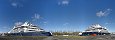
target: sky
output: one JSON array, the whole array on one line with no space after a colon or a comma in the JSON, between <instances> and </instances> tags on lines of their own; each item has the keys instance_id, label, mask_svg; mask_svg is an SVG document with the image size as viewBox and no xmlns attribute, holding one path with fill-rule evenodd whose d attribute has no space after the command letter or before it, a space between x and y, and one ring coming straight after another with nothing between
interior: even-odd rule
<instances>
[{"instance_id":1,"label":"sky","mask_svg":"<svg viewBox=\"0 0 115 40\"><path fill-rule=\"evenodd\" d=\"M36 25L38 25L38 26L46 31L83 31L91 25L94 24L99 24L107 28L111 32L115 32L114 25L115 27L115 0L0 0L0 32L7 32L13 28L14 26L14 25L18 24L23 23L26 21L28 21Z\"/></svg>"}]
</instances>

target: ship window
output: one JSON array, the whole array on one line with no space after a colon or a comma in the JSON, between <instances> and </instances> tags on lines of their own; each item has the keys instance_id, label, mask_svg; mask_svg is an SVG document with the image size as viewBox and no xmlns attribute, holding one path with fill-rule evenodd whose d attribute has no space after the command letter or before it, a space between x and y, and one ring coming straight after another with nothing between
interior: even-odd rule
<instances>
[{"instance_id":1,"label":"ship window","mask_svg":"<svg viewBox=\"0 0 115 40\"><path fill-rule=\"evenodd\" d=\"M91 30L87 30L85 31L89 31Z\"/></svg>"},{"instance_id":2,"label":"ship window","mask_svg":"<svg viewBox=\"0 0 115 40\"><path fill-rule=\"evenodd\" d=\"M34 30L27 30L30 31L36 31Z\"/></svg>"},{"instance_id":3,"label":"ship window","mask_svg":"<svg viewBox=\"0 0 115 40\"><path fill-rule=\"evenodd\" d=\"M91 29L94 30L96 29Z\"/></svg>"},{"instance_id":4,"label":"ship window","mask_svg":"<svg viewBox=\"0 0 115 40\"><path fill-rule=\"evenodd\" d=\"M96 27L91 27L94 28Z\"/></svg>"},{"instance_id":5,"label":"ship window","mask_svg":"<svg viewBox=\"0 0 115 40\"><path fill-rule=\"evenodd\" d=\"M21 28L25 28L27 26L21 26Z\"/></svg>"},{"instance_id":6,"label":"ship window","mask_svg":"<svg viewBox=\"0 0 115 40\"><path fill-rule=\"evenodd\" d=\"M24 27L26 26L22 26L20 27Z\"/></svg>"},{"instance_id":7,"label":"ship window","mask_svg":"<svg viewBox=\"0 0 115 40\"><path fill-rule=\"evenodd\" d=\"M35 27L37 26L33 26L31 27Z\"/></svg>"},{"instance_id":8,"label":"ship window","mask_svg":"<svg viewBox=\"0 0 115 40\"><path fill-rule=\"evenodd\" d=\"M42 30L44 29L39 29Z\"/></svg>"},{"instance_id":9,"label":"ship window","mask_svg":"<svg viewBox=\"0 0 115 40\"><path fill-rule=\"evenodd\" d=\"M106 30L105 28L104 30Z\"/></svg>"},{"instance_id":10,"label":"ship window","mask_svg":"<svg viewBox=\"0 0 115 40\"><path fill-rule=\"evenodd\" d=\"M102 28L97 28L100 29L104 29Z\"/></svg>"},{"instance_id":11,"label":"ship window","mask_svg":"<svg viewBox=\"0 0 115 40\"><path fill-rule=\"evenodd\" d=\"M37 29L35 28L30 28L33 29Z\"/></svg>"},{"instance_id":12,"label":"ship window","mask_svg":"<svg viewBox=\"0 0 115 40\"><path fill-rule=\"evenodd\" d=\"M17 29L19 28L15 28L13 29Z\"/></svg>"}]
</instances>

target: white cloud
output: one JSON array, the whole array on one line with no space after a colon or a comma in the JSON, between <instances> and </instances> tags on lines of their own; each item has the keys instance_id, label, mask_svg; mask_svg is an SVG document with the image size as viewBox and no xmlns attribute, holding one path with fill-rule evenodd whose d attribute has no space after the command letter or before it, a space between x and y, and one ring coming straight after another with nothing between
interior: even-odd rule
<instances>
[{"instance_id":1,"label":"white cloud","mask_svg":"<svg viewBox=\"0 0 115 40\"><path fill-rule=\"evenodd\" d=\"M40 19L42 17L38 14L33 14L35 15L31 18L34 20L31 21L35 21Z\"/></svg>"},{"instance_id":2,"label":"white cloud","mask_svg":"<svg viewBox=\"0 0 115 40\"><path fill-rule=\"evenodd\" d=\"M24 23L21 22L16 22L15 25L20 25Z\"/></svg>"},{"instance_id":3,"label":"white cloud","mask_svg":"<svg viewBox=\"0 0 115 40\"><path fill-rule=\"evenodd\" d=\"M19 3L14 3L16 2L10 4L12 5L12 6L16 8L20 8L24 6L23 5Z\"/></svg>"},{"instance_id":4,"label":"white cloud","mask_svg":"<svg viewBox=\"0 0 115 40\"><path fill-rule=\"evenodd\" d=\"M9 27L3 26L2 29L12 29Z\"/></svg>"},{"instance_id":5,"label":"white cloud","mask_svg":"<svg viewBox=\"0 0 115 40\"><path fill-rule=\"evenodd\" d=\"M35 14L34 17L34 18L39 19L40 19L40 15L39 14Z\"/></svg>"},{"instance_id":6,"label":"white cloud","mask_svg":"<svg viewBox=\"0 0 115 40\"><path fill-rule=\"evenodd\" d=\"M11 6L12 6L16 8L24 7L23 6L23 4L18 0L10 0Z\"/></svg>"},{"instance_id":7,"label":"white cloud","mask_svg":"<svg viewBox=\"0 0 115 40\"><path fill-rule=\"evenodd\" d=\"M68 5L69 4L69 0L62 0L58 2L58 5Z\"/></svg>"},{"instance_id":8,"label":"white cloud","mask_svg":"<svg viewBox=\"0 0 115 40\"><path fill-rule=\"evenodd\" d=\"M104 24L106 25L110 24L108 23L108 22Z\"/></svg>"},{"instance_id":9,"label":"white cloud","mask_svg":"<svg viewBox=\"0 0 115 40\"><path fill-rule=\"evenodd\" d=\"M6 29L7 28L9 27L2 27Z\"/></svg>"},{"instance_id":10,"label":"white cloud","mask_svg":"<svg viewBox=\"0 0 115 40\"><path fill-rule=\"evenodd\" d=\"M44 25L47 25L49 23L45 21L44 23L43 21Z\"/></svg>"},{"instance_id":11,"label":"white cloud","mask_svg":"<svg viewBox=\"0 0 115 40\"><path fill-rule=\"evenodd\" d=\"M96 13L96 16L100 17L107 16L111 13L112 10L110 9L105 9L107 10L103 10Z\"/></svg>"},{"instance_id":12,"label":"white cloud","mask_svg":"<svg viewBox=\"0 0 115 40\"><path fill-rule=\"evenodd\" d=\"M105 13L101 11L95 14L99 17L105 16Z\"/></svg>"},{"instance_id":13,"label":"white cloud","mask_svg":"<svg viewBox=\"0 0 115 40\"><path fill-rule=\"evenodd\" d=\"M19 4L16 3L12 3L10 4L15 7Z\"/></svg>"},{"instance_id":14,"label":"white cloud","mask_svg":"<svg viewBox=\"0 0 115 40\"><path fill-rule=\"evenodd\" d=\"M47 24L49 22L44 22L42 23Z\"/></svg>"},{"instance_id":15,"label":"white cloud","mask_svg":"<svg viewBox=\"0 0 115 40\"><path fill-rule=\"evenodd\" d=\"M69 24L70 23L64 23L63 26L65 26Z\"/></svg>"}]
</instances>

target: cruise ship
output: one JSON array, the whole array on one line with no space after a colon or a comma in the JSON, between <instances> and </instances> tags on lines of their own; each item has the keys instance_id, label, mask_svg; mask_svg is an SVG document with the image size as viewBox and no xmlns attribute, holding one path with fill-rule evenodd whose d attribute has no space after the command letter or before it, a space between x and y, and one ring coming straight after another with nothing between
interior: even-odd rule
<instances>
[{"instance_id":1,"label":"cruise ship","mask_svg":"<svg viewBox=\"0 0 115 40\"><path fill-rule=\"evenodd\" d=\"M107 28L105 27L103 27L99 24L94 24L89 27L84 31L79 33L80 36L84 36L95 35L95 36L98 35L109 35L110 34Z\"/></svg>"},{"instance_id":2,"label":"cruise ship","mask_svg":"<svg viewBox=\"0 0 115 40\"><path fill-rule=\"evenodd\" d=\"M14 29L11 29L7 34L6 32L6 36L52 36L52 33L51 32L47 32L44 30L35 25L33 25L33 24L29 22L26 22L20 25L16 25L12 28Z\"/></svg>"}]
</instances>

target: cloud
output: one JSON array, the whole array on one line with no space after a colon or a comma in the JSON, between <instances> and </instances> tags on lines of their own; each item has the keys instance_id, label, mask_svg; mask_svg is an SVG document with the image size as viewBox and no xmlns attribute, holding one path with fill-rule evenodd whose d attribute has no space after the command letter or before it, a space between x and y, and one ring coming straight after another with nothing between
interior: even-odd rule
<instances>
[{"instance_id":1,"label":"cloud","mask_svg":"<svg viewBox=\"0 0 115 40\"><path fill-rule=\"evenodd\" d=\"M44 22L42 23L47 24L49 22Z\"/></svg>"},{"instance_id":2,"label":"cloud","mask_svg":"<svg viewBox=\"0 0 115 40\"><path fill-rule=\"evenodd\" d=\"M5 28L5 29L9 27L4 27L6 26L2 27Z\"/></svg>"},{"instance_id":3,"label":"cloud","mask_svg":"<svg viewBox=\"0 0 115 40\"><path fill-rule=\"evenodd\" d=\"M38 14L33 14L35 15L31 18L34 20L31 21L35 21L40 19L42 17Z\"/></svg>"},{"instance_id":4,"label":"cloud","mask_svg":"<svg viewBox=\"0 0 115 40\"><path fill-rule=\"evenodd\" d=\"M6 26L2 26L2 29L11 29L11 28Z\"/></svg>"},{"instance_id":5,"label":"cloud","mask_svg":"<svg viewBox=\"0 0 115 40\"><path fill-rule=\"evenodd\" d=\"M46 25L49 23L45 21L44 20L43 24Z\"/></svg>"},{"instance_id":6,"label":"cloud","mask_svg":"<svg viewBox=\"0 0 115 40\"><path fill-rule=\"evenodd\" d=\"M109 9L105 9L107 10L103 10L96 13L96 16L101 17L108 16L111 12L113 10Z\"/></svg>"},{"instance_id":7,"label":"cloud","mask_svg":"<svg viewBox=\"0 0 115 40\"><path fill-rule=\"evenodd\" d=\"M105 16L105 13L101 11L95 14L99 17Z\"/></svg>"},{"instance_id":8,"label":"cloud","mask_svg":"<svg viewBox=\"0 0 115 40\"><path fill-rule=\"evenodd\" d=\"M106 22L105 25L108 25L110 23Z\"/></svg>"},{"instance_id":9,"label":"cloud","mask_svg":"<svg viewBox=\"0 0 115 40\"><path fill-rule=\"evenodd\" d=\"M114 23L110 20L109 20L105 22L105 26L106 25Z\"/></svg>"},{"instance_id":10,"label":"cloud","mask_svg":"<svg viewBox=\"0 0 115 40\"><path fill-rule=\"evenodd\" d=\"M24 23L21 22L16 22L15 25L20 25Z\"/></svg>"},{"instance_id":11,"label":"cloud","mask_svg":"<svg viewBox=\"0 0 115 40\"><path fill-rule=\"evenodd\" d=\"M16 3L11 3L11 5L16 7L18 4Z\"/></svg>"},{"instance_id":12,"label":"cloud","mask_svg":"<svg viewBox=\"0 0 115 40\"><path fill-rule=\"evenodd\" d=\"M34 17L34 18L39 19L40 19L40 15L39 14L35 14Z\"/></svg>"},{"instance_id":13,"label":"cloud","mask_svg":"<svg viewBox=\"0 0 115 40\"><path fill-rule=\"evenodd\" d=\"M70 23L64 23L63 26L65 26L69 24Z\"/></svg>"},{"instance_id":14,"label":"cloud","mask_svg":"<svg viewBox=\"0 0 115 40\"><path fill-rule=\"evenodd\" d=\"M69 0L62 0L58 2L58 5L68 5L69 4Z\"/></svg>"},{"instance_id":15,"label":"cloud","mask_svg":"<svg viewBox=\"0 0 115 40\"><path fill-rule=\"evenodd\" d=\"M23 7L23 4L18 0L10 0L11 6L18 8Z\"/></svg>"}]
</instances>

